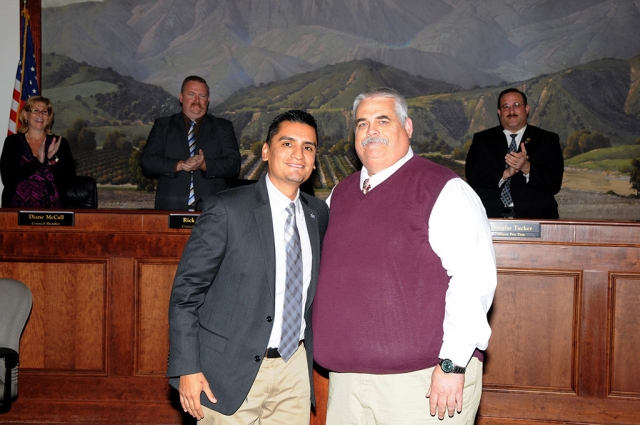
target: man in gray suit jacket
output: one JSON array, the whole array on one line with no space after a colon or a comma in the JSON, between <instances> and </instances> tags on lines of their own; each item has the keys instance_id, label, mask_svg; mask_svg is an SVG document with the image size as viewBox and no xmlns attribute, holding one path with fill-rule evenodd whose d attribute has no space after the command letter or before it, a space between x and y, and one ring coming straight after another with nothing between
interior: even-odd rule
<instances>
[{"instance_id":1,"label":"man in gray suit jacket","mask_svg":"<svg viewBox=\"0 0 640 425\"><path fill-rule=\"evenodd\" d=\"M155 205L155 209L172 210L201 210L203 199L229 187L229 180L238 177L241 159L233 126L230 121L207 114L209 99L209 88L205 80L197 76L189 76L183 82L179 98L182 108L181 113L159 118L155 122L142 153L141 159L142 167L145 173L158 178ZM191 155L189 142L191 122L195 122L194 129L195 149ZM190 204L190 187L193 181L194 192Z\"/></svg>"},{"instance_id":2,"label":"man in gray suit jacket","mask_svg":"<svg viewBox=\"0 0 640 425\"><path fill-rule=\"evenodd\" d=\"M271 124L262 151L262 161L268 161L268 173L255 184L225 191L207 198L204 210L198 219L183 253L175 278L169 306L170 346L168 374L172 386L179 388L182 409L206 424L247 424L259 420L261 424L309 424L310 406L314 401L312 378L313 337L311 327L311 305L316 290L321 244L328 222L328 209L325 203L300 191L298 186L309 178L314 168L317 145L317 127L314 118L306 112L294 110L278 115ZM294 216L300 240L302 277L297 285L302 294L297 304L297 325L289 327L292 337L287 339L292 354L281 353L285 338L285 326L290 276L289 246L285 240L285 228L291 229L291 208L295 208Z\"/></svg>"}]
</instances>

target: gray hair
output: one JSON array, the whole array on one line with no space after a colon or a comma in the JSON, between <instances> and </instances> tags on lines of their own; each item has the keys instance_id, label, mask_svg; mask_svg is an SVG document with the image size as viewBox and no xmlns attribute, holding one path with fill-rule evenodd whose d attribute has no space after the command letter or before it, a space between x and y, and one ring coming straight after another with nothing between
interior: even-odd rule
<instances>
[{"instance_id":1,"label":"gray hair","mask_svg":"<svg viewBox=\"0 0 640 425\"><path fill-rule=\"evenodd\" d=\"M393 98L395 102L395 112L401 123L404 126L408 117L408 105L406 99L399 92L392 88L384 87L376 87L367 90L356 97L353 104L353 114L355 118L356 111L359 105L363 100L373 98Z\"/></svg>"}]
</instances>

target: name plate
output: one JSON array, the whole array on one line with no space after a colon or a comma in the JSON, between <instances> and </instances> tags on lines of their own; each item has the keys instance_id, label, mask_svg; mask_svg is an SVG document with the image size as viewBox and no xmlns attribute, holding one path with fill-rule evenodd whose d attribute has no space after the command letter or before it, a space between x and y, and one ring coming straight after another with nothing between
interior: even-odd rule
<instances>
[{"instance_id":1,"label":"name plate","mask_svg":"<svg viewBox=\"0 0 640 425\"><path fill-rule=\"evenodd\" d=\"M40 211L20 211L18 217L18 225L35 226L74 226L75 218L75 212L62 212Z\"/></svg>"},{"instance_id":2,"label":"name plate","mask_svg":"<svg viewBox=\"0 0 640 425\"><path fill-rule=\"evenodd\" d=\"M536 238L540 238L540 222L518 221L490 221L491 231L493 237L515 237Z\"/></svg>"},{"instance_id":3,"label":"name plate","mask_svg":"<svg viewBox=\"0 0 640 425\"><path fill-rule=\"evenodd\" d=\"M169 228L180 229L190 229L194 227L196 221L200 214L169 214Z\"/></svg>"}]
</instances>

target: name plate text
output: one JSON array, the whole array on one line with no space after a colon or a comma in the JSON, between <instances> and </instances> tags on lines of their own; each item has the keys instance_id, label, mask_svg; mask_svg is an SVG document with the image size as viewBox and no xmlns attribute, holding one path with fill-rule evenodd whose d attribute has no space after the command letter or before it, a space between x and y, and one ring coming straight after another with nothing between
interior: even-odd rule
<instances>
[{"instance_id":1,"label":"name plate text","mask_svg":"<svg viewBox=\"0 0 640 425\"><path fill-rule=\"evenodd\" d=\"M35 211L19 211L18 224L28 226L74 226L75 222L75 212L67 212Z\"/></svg>"},{"instance_id":2,"label":"name plate text","mask_svg":"<svg viewBox=\"0 0 640 425\"><path fill-rule=\"evenodd\" d=\"M518 221L490 221L492 237L515 237L536 238L540 238L540 222Z\"/></svg>"},{"instance_id":3,"label":"name plate text","mask_svg":"<svg viewBox=\"0 0 640 425\"><path fill-rule=\"evenodd\" d=\"M196 221L200 214L169 214L169 228L180 229L190 229L194 227Z\"/></svg>"}]
</instances>

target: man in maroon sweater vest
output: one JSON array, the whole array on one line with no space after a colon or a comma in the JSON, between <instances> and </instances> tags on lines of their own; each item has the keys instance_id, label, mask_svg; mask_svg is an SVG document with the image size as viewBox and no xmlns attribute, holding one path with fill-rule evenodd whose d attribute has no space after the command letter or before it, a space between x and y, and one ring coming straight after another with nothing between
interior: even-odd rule
<instances>
[{"instance_id":1,"label":"man in maroon sweater vest","mask_svg":"<svg viewBox=\"0 0 640 425\"><path fill-rule=\"evenodd\" d=\"M324 241L318 287L313 309L313 325L315 337L314 360L330 371L327 424L421 424L430 423L473 424L480 400L482 381L482 350L486 349L491 331L486 316L493 299L497 277L489 224L482 204L475 192L452 171L413 154L409 144L413 129L406 101L396 90L377 87L359 95L354 102L356 150L364 169L339 182L329 199L331 214Z\"/></svg>"}]
</instances>

